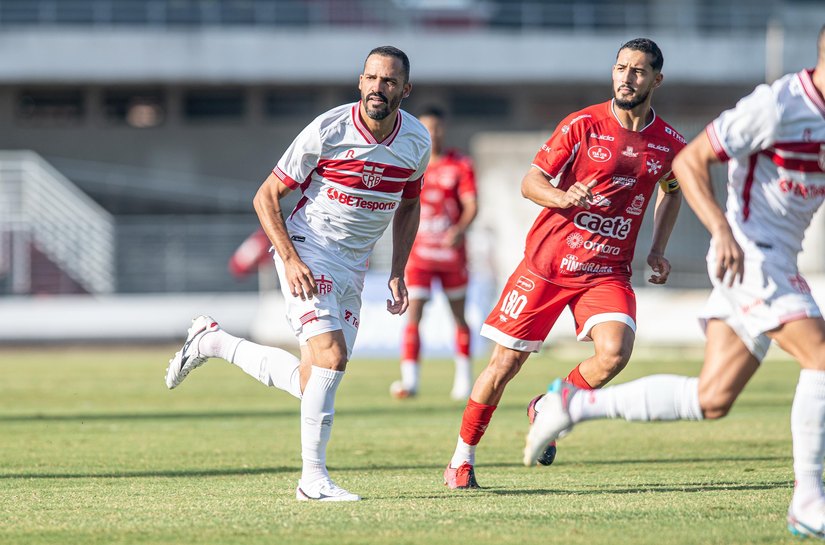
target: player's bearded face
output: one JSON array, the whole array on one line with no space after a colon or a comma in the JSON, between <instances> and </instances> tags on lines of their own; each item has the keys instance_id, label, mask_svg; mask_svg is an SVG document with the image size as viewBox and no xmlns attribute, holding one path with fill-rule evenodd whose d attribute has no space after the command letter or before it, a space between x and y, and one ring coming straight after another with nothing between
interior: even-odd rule
<instances>
[{"instance_id":1,"label":"player's bearded face","mask_svg":"<svg viewBox=\"0 0 825 545\"><path fill-rule=\"evenodd\" d=\"M371 119L378 120L384 119L399 107L402 100L402 91L395 93L384 93L380 91L362 93L362 100L366 113Z\"/></svg>"},{"instance_id":2,"label":"player's bearded face","mask_svg":"<svg viewBox=\"0 0 825 545\"><path fill-rule=\"evenodd\" d=\"M661 74L653 70L646 53L632 50L624 49L619 54L613 69L613 95L615 105L624 110L630 110L646 102L652 91L661 80Z\"/></svg>"}]
</instances>

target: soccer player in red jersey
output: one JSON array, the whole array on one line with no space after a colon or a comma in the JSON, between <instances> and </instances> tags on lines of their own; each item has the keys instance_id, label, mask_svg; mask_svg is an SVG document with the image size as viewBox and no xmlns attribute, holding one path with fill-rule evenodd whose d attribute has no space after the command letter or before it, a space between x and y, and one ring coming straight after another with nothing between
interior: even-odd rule
<instances>
[{"instance_id":1,"label":"soccer player in red jersey","mask_svg":"<svg viewBox=\"0 0 825 545\"><path fill-rule=\"evenodd\" d=\"M601 388L623 369L630 357L635 337L635 296L630 283L632 255L644 212L658 186L653 238L647 261L653 272L648 282L665 284L672 267L663 254L681 204L681 193L671 170L671 161L686 140L653 112L651 102L654 90L661 85L663 58L659 47L650 39L634 39L620 46L612 72L613 99L573 113L566 117L538 152L529 171L522 180L522 195L543 207L527 236L524 258L506 284L500 299L484 324L480 333L496 342L489 364L477 379L465 409L455 452L443 475L449 488L477 488L474 472L475 451L508 384L532 352L537 352L564 307L572 309L578 340L593 340L596 354L574 367L566 380L584 389ZM556 450L553 445L545 460L551 462ZM530 403L528 413L534 414L537 399Z\"/></svg>"},{"instance_id":2,"label":"soccer player in red jersey","mask_svg":"<svg viewBox=\"0 0 825 545\"><path fill-rule=\"evenodd\" d=\"M432 106L419 115L419 119L429 132L432 144L432 151L426 173L427 184L423 187L421 195L421 212L419 228L405 272L409 296L408 321L403 333L401 356L401 380L391 383L390 392L395 397L401 399L417 395L419 383L419 359L420 345L419 328L425 304L429 298L433 281L437 278L448 299L456 327L455 374L451 397L457 400L467 400L472 386L472 363L470 357L470 333L465 317L465 306L468 277L465 233L477 213L477 195L474 169L471 160L454 150L444 148L444 112Z\"/></svg>"}]
</instances>

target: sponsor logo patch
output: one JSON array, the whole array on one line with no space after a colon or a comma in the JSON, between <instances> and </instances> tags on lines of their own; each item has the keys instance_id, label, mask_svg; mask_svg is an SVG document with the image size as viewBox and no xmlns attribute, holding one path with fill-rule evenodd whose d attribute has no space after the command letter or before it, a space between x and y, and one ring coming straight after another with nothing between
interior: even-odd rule
<instances>
[{"instance_id":1,"label":"sponsor logo patch","mask_svg":"<svg viewBox=\"0 0 825 545\"><path fill-rule=\"evenodd\" d=\"M659 145L652 143L648 143L647 147L653 149L664 152L666 153L671 151L669 147L663 145Z\"/></svg>"},{"instance_id":2,"label":"sponsor logo patch","mask_svg":"<svg viewBox=\"0 0 825 545\"><path fill-rule=\"evenodd\" d=\"M582 246L584 242L583 236L579 232L574 232L566 237L566 242L568 246L572 249L576 249Z\"/></svg>"},{"instance_id":3,"label":"sponsor logo patch","mask_svg":"<svg viewBox=\"0 0 825 545\"><path fill-rule=\"evenodd\" d=\"M638 152L635 152L632 146L627 146L625 150L621 154L627 157L634 158L638 157Z\"/></svg>"},{"instance_id":4,"label":"sponsor logo patch","mask_svg":"<svg viewBox=\"0 0 825 545\"><path fill-rule=\"evenodd\" d=\"M644 195L638 193L634 198L630 205L626 209L626 213L633 215L642 215L645 199Z\"/></svg>"},{"instance_id":5,"label":"sponsor logo patch","mask_svg":"<svg viewBox=\"0 0 825 545\"><path fill-rule=\"evenodd\" d=\"M598 134L591 132L590 137L595 139L607 141L614 141L615 139L614 137L610 135L606 135Z\"/></svg>"},{"instance_id":6,"label":"sponsor logo patch","mask_svg":"<svg viewBox=\"0 0 825 545\"><path fill-rule=\"evenodd\" d=\"M376 201L368 200L358 196L350 195L342 191L337 190L336 188L331 187L326 190L328 198L350 207L364 209L372 211L390 211L395 209L398 203L394 202Z\"/></svg>"},{"instance_id":7,"label":"sponsor logo patch","mask_svg":"<svg viewBox=\"0 0 825 545\"><path fill-rule=\"evenodd\" d=\"M588 151L588 155L593 161L598 162L605 162L611 159L612 155L609 149L605 147L600 145L589 147Z\"/></svg>"},{"instance_id":8,"label":"sponsor logo patch","mask_svg":"<svg viewBox=\"0 0 825 545\"><path fill-rule=\"evenodd\" d=\"M583 262L579 261L578 257L569 253L568 255L561 259L560 267L561 273L579 273L602 274L607 274L612 273L613 269L612 266L603 265L587 262Z\"/></svg>"},{"instance_id":9,"label":"sponsor logo patch","mask_svg":"<svg viewBox=\"0 0 825 545\"><path fill-rule=\"evenodd\" d=\"M637 180L635 177L627 176L612 176L612 185L618 185L630 188L636 185Z\"/></svg>"},{"instance_id":10,"label":"sponsor logo patch","mask_svg":"<svg viewBox=\"0 0 825 545\"><path fill-rule=\"evenodd\" d=\"M610 217L606 217L596 213L588 211L581 211L574 218L574 224L578 227L592 233L607 237L622 240L626 239L631 228L632 223L632 219L620 216Z\"/></svg>"},{"instance_id":11,"label":"sponsor logo patch","mask_svg":"<svg viewBox=\"0 0 825 545\"><path fill-rule=\"evenodd\" d=\"M516 282L516 286L523 291L529 292L533 290L535 286L534 282L530 279L523 276L520 276Z\"/></svg>"}]
</instances>

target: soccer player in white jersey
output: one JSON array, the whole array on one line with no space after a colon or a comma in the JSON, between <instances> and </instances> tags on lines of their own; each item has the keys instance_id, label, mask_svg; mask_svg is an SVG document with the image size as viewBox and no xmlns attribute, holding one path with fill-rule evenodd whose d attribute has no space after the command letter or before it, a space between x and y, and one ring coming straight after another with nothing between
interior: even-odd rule
<instances>
[{"instance_id":1,"label":"soccer player in white jersey","mask_svg":"<svg viewBox=\"0 0 825 545\"><path fill-rule=\"evenodd\" d=\"M825 321L796 265L806 227L825 197L825 25L819 33L817 67L785 76L770 85L762 85L717 118L678 155L672 166L687 200L713 237L706 260L714 288L701 317L707 338L704 366L698 378L667 375L654 375L614 387L585 392L559 380L552 384L527 437L523 463L533 465L548 443L570 431L578 422L602 418L622 418L633 421L718 419L726 415L754 372L755 374L772 340L796 359L802 367L791 410L795 487L788 513L788 527L792 533L825 539L825 495L822 478L825 449ZM728 192L726 213L714 200L709 171L711 163L728 160Z\"/></svg>"},{"instance_id":2,"label":"soccer player in white jersey","mask_svg":"<svg viewBox=\"0 0 825 545\"><path fill-rule=\"evenodd\" d=\"M339 106L319 116L298 135L254 197L254 207L275 252L274 259L286 305L288 320L300 344L301 360L281 349L259 345L226 333L209 315L196 317L183 347L170 362L166 378L168 388L177 387L190 371L215 356L233 363L264 384L282 389L301 400L301 438L303 469L295 494L298 500L353 501L361 499L331 481L326 466L326 450L333 422L335 394L350 358L360 320L361 296L369 254L392 219L393 253L388 285L391 296L386 309L392 314L403 314L409 305L404 270L419 223L419 196L432 145L427 131L418 120L398 107L411 90L408 58L402 51L388 45L370 51L359 79L360 102ZM296 188L304 194L287 220L283 219L280 200Z\"/></svg>"}]
</instances>

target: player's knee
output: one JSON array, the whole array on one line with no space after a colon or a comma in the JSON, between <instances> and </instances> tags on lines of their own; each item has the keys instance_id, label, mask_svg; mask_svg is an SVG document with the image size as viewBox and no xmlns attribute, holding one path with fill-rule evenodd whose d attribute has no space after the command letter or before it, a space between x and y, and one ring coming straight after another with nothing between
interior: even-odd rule
<instances>
[{"instance_id":1,"label":"player's knee","mask_svg":"<svg viewBox=\"0 0 825 545\"><path fill-rule=\"evenodd\" d=\"M624 350L618 349L619 350L606 351L597 355L597 359L600 369L609 376L614 376L625 368L629 362L630 356L629 351L625 352Z\"/></svg>"},{"instance_id":2,"label":"player's knee","mask_svg":"<svg viewBox=\"0 0 825 545\"><path fill-rule=\"evenodd\" d=\"M703 397L700 393L699 400L700 408L701 408L704 419L709 420L719 419L725 417L729 412L734 402L725 398L706 396Z\"/></svg>"},{"instance_id":3,"label":"player's knee","mask_svg":"<svg viewBox=\"0 0 825 545\"><path fill-rule=\"evenodd\" d=\"M505 384L514 377L519 371L523 363L518 352L509 350L503 351L504 350L495 352L488 366L488 371L495 381Z\"/></svg>"}]
</instances>

